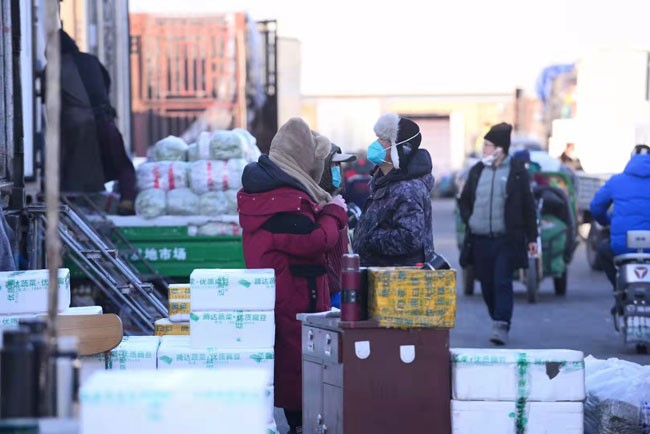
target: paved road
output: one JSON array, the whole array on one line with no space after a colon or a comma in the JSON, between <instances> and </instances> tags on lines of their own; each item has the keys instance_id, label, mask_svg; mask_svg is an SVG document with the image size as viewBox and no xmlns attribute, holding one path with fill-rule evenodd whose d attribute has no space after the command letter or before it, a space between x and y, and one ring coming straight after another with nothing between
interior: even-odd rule
<instances>
[{"instance_id":1,"label":"paved road","mask_svg":"<svg viewBox=\"0 0 650 434\"><path fill-rule=\"evenodd\" d=\"M580 244L569 269L569 279L566 297L554 296L552 279L543 279L537 303L529 304L526 299L524 285L517 282L515 286L515 306L509 348L562 348L579 350L598 358L616 357L644 364L650 364L650 356L636 354L634 348L628 349L623 348L622 341L614 329L609 311L613 302L610 286L603 273L592 271L588 266L585 256L584 244ZM451 347L489 347L490 320L480 293L480 286L477 281L474 296L464 296L460 289L458 295L456 328L451 331ZM433 205L435 248L457 267L458 252L455 239L454 200L436 200Z\"/></svg>"}]
</instances>

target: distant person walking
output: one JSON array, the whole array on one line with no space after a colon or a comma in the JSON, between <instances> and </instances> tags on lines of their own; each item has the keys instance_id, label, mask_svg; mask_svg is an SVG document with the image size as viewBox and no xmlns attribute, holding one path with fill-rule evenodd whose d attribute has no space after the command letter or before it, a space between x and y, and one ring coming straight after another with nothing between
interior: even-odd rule
<instances>
[{"instance_id":1,"label":"distant person walking","mask_svg":"<svg viewBox=\"0 0 650 434\"><path fill-rule=\"evenodd\" d=\"M483 150L483 159L471 168L459 200L461 218L468 228L460 258L461 267L473 265L477 277L481 284L483 298L493 323L490 341L496 345L507 345L513 310L514 299L513 288L513 270L528 267L528 253L537 254L537 229L535 204L531 190L529 174L522 159L508 157L508 151L510 146L512 126L506 123L500 123L492 127L484 137Z\"/></svg>"},{"instance_id":2,"label":"distant person walking","mask_svg":"<svg viewBox=\"0 0 650 434\"><path fill-rule=\"evenodd\" d=\"M568 166L575 171L582 171L584 170L579 159L576 155L575 150L575 144L571 142L566 144L565 149L560 157L560 161L564 164Z\"/></svg>"}]
</instances>

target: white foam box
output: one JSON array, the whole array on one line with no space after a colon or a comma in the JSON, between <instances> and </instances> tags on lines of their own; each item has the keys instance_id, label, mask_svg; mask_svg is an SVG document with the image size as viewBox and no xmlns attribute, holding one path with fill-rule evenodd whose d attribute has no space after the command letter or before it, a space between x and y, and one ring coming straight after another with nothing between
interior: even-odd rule
<instances>
[{"instance_id":1,"label":"white foam box","mask_svg":"<svg viewBox=\"0 0 650 434\"><path fill-rule=\"evenodd\" d=\"M0 272L0 314L45 313L48 309L48 292L49 270L28 270L26 271ZM70 273L68 269L58 269L58 312L62 311L70 307Z\"/></svg>"},{"instance_id":2,"label":"white foam box","mask_svg":"<svg viewBox=\"0 0 650 434\"><path fill-rule=\"evenodd\" d=\"M197 269L190 274L190 295L192 311L239 310L273 310L275 306L275 273L273 269Z\"/></svg>"},{"instance_id":3,"label":"white foam box","mask_svg":"<svg viewBox=\"0 0 650 434\"><path fill-rule=\"evenodd\" d=\"M190 286L188 282L187 284L170 284L168 287L169 315L169 320L176 323L179 322L188 322L191 310L190 299Z\"/></svg>"},{"instance_id":4,"label":"white foam box","mask_svg":"<svg viewBox=\"0 0 650 434\"><path fill-rule=\"evenodd\" d=\"M117 347L110 351L107 361L107 369L120 370L132 370L153 369L157 369L157 353L160 341L160 336L125 336Z\"/></svg>"},{"instance_id":5,"label":"white foam box","mask_svg":"<svg viewBox=\"0 0 650 434\"><path fill-rule=\"evenodd\" d=\"M0 315L0 349L3 344L3 331L5 330L14 329L18 328L20 319L32 319L37 317L37 315L31 314L24 314L20 315Z\"/></svg>"},{"instance_id":6,"label":"white foam box","mask_svg":"<svg viewBox=\"0 0 650 434\"><path fill-rule=\"evenodd\" d=\"M106 370L107 358L105 353L96 354L87 356L80 356L79 359L81 363L79 374L80 385L84 385L93 374L98 371L102 371Z\"/></svg>"},{"instance_id":7,"label":"white foam box","mask_svg":"<svg viewBox=\"0 0 650 434\"><path fill-rule=\"evenodd\" d=\"M275 334L274 311L224 311L192 312L190 316L190 337L191 346L195 348L227 348L231 349L254 348L263 348L274 347Z\"/></svg>"},{"instance_id":8,"label":"white foam box","mask_svg":"<svg viewBox=\"0 0 650 434\"><path fill-rule=\"evenodd\" d=\"M235 367L256 367L267 370L269 376L269 384L273 383L274 361L274 347L251 349L196 348L190 347L190 336L175 336L169 335L162 337L158 352L158 369L190 369L194 368L217 369Z\"/></svg>"},{"instance_id":9,"label":"white foam box","mask_svg":"<svg viewBox=\"0 0 650 434\"><path fill-rule=\"evenodd\" d=\"M528 402L518 411L516 402L477 401L465 401L451 400L452 424L452 434L515 434L522 431L528 434L584 434L584 417L583 402ZM522 427L521 431L517 431L517 426Z\"/></svg>"},{"instance_id":10,"label":"white foam box","mask_svg":"<svg viewBox=\"0 0 650 434\"><path fill-rule=\"evenodd\" d=\"M266 434L269 424L266 372L252 369L210 370L181 370L106 371L93 375L80 392L81 410L80 418L81 434L142 434L146 433L171 434L190 432L195 434L233 433Z\"/></svg>"},{"instance_id":11,"label":"white foam box","mask_svg":"<svg viewBox=\"0 0 650 434\"><path fill-rule=\"evenodd\" d=\"M161 318L163 319L156 320L154 324L154 335L158 336L173 335L190 335L190 326L189 322L172 322L167 318Z\"/></svg>"},{"instance_id":12,"label":"white foam box","mask_svg":"<svg viewBox=\"0 0 650 434\"><path fill-rule=\"evenodd\" d=\"M452 398L457 400L472 401L515 401L523 394L527 400L551 402L560 401L581 401L585 399L585 383L584 356L582 352L571 350L527 350L505 349L473 349L451 348L452 370Z\"/></svg>"},{"instance_id":13,"label":"white foam box","mask_svg":"<svg viewBox=\"0 0 650 434\"><path fill-rule=\"evenodd\" d=\"M60 311L60 315L103 315L103 308L100 306L82 306L80 307L71 307L61 312Z\"/></svg>"}]
</instances>

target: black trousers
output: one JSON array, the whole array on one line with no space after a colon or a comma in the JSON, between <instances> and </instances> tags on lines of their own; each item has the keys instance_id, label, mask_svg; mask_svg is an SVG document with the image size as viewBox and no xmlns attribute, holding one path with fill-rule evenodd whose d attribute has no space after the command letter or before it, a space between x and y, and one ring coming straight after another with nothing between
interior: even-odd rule
<instances>
[{"instance_id":1,"label":"black trousers","mask_svg":"<svg viewBox=\"0 0 650 434\"><path fill-rule=\"evenodd\" d=\"M501 321L506 322L510 325L512 317L514 303L512 253L508 247L507 238L503 236L495 237L486 237L473 235L473 262L476 276L481 283L482 294L490 316L493 321Z\"/></svg>"}]
</instances>

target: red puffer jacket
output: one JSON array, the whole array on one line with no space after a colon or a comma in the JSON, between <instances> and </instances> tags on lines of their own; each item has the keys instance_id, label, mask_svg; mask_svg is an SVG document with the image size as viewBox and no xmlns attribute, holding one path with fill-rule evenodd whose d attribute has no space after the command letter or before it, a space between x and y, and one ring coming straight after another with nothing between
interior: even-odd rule
<instances>
[{"instance_id":1,"label":"red puffer jacket","mask_svg":"<svg viewBox=\"0 0 650 434\"><path fill-rule=\"evenodd\" d=\"M276 275L276 296L275 313L276 327L275 350L275 406L290 410L300 410L302 406L301 355L301 324L296 318L297 313L328 311L330 307L328 280L326 269L326 253L339 244L340 232L347 224L346 211L335 205L318 206L304 191L285 186L266 191L247 193L242 189L238 195L239 221L243 229L243 250L247 268L274 268Z\"/></svg>"}]
</instances>

